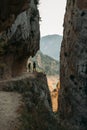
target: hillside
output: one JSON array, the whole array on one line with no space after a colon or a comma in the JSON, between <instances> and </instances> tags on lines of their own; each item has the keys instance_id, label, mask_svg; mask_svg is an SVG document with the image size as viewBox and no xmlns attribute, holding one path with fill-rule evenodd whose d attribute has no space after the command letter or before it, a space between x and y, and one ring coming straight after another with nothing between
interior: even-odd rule
<instances>
[{"instance_id":1,"label":"hillside","mask_svg":"<svg viewBox=\"0 0 87 130\"><path fill-rule=\"evenodd\" d=\"M59 61L60 49L61 44L62 40L62 36L54 34L55 35L48 35L41 38L40 43L40 49L42 53L47 55Z\"/></svg>"},{"instance_id":2,"label":"hillside","mask_svg":"<svg viewBox=\"0 0 87 130\"><path fill-rule=\"evenodd\" d=\"M34 58L30 58L28 61L28 62L32 62L35 61L36 62L37 70L37 71L44 72L48 75L56 75L57 74L58 76L59 72L59 62L52 58L46 55L45 55L40 51L38 51L38 52Z\"/></svg>"}]
</instances>

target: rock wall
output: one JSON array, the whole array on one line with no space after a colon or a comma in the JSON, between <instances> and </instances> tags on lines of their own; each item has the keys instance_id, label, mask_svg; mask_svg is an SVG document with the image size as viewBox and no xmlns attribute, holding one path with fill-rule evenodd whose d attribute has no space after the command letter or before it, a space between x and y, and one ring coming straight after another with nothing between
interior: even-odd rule
<instances>
[{"instance_id":1,"label":"rock wall","mask_svg":"<svg viewBox=\"0 0 87 130\"><path fill-rule=\"evenodd\" d=\"M28 2L29 4L31 0L27 1L29 0L16 0L18 1L14 0L10 1L12 0L2 0L4 1L0 0L0 33L3 29L4 31L7 27L11 26L11 25L16 18L18 14L19 14L23 11L27 9L28 9L29 5L28 7Z\"/></svg>"},{"instance_id":2,"label":"rock wall","mask_svg":"<svg viewBox=\"0 0 87 130\"><path fill-rule=\"evenodd\" d=\"M34 56L39 48L40 33L39 28L39 12L37 7L38 1L39 0L34 0L26 1L22 0L16 1L15 0L13 1L7 0L9 1L4 0L3 2L0 2L0 6L4 7L2 8L0 8L1 12L0 17L0 22L2 22L2 24L0 24L0 79L9 79L18 75L20 75L25 71L26 67L27 60L29 56ZM11 21L13 22L9 22L9 19L13 20ZM6 10L10 9L10 11L9 12ZM17 8L16 9L16 10L13 9ZM6 4L7 1L7 6ZM14 13L14 17L13 15Z\"/></svg>"},{"instance_id":3,"label":"rock wall","mask_svg":"<svg viewBox=\"0 0 87 130\"><path fill-rule=\"evenodd\" d=\"M63 40L61 48L61 55L60 62L61 60L60 67L60 76L61 86L59 100L59 105L60 121L62 125L67 127L67 129L72 130L87 130L87 0L67 0L66 13L65 12L64 27L64 33Z\"/></svg>"},{"instance_id":4,"label":"rock wall","mask_svg":"<svg viewBox=\"0 0 87 130\"><path fill-rule=\"evenodd\" d=\"M19 93L23 98L23 102L19 110L20 116L20 118L18 118L20 121L20 126L21 128L17 130L59 130L57 129L62 130L60 129L59 128L58 123L52 111L51 104L51 102L49 90L47 84L47 79L45 74L41 73L32 73L34 74L24 73L26 74L18 78L13 78L12 80L3 82L1 83L0 81L0 88L2 91L6 91L10 93L14 92ZM13 124L9 126L12 127ZM21 108L22 110L22 111L20 110Z\"/></svg>"}]
</instances>

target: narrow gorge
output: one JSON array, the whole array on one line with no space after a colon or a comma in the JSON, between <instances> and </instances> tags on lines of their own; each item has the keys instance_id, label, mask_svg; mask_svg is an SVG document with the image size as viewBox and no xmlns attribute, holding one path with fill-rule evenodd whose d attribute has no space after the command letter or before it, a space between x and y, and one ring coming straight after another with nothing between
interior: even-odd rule
<instances>
[{"instance_id":1,"label":"narrow gorge","mask_svg":"<svg viewBox=\"0 0 87 130\"><path fill-rule=\"evenodd\" d=\"M63 39L61 47L60 62L60 88L59 95L58 100L59 98L58 104L59 102L58 109L59 109L57 113L52 113L52 106L51 99L47 83L47 79L45 73L36 73L30 74L26 72L26 66L28 58L31 56L33 57L39 49L40 43L40 27L39 23L40 17L38 8L39 0L0 0L0 99L0 130L87 130L87 45L87 0L67 0L66 11L64 21L64 28Z\"/></svg>"}]
</instances>

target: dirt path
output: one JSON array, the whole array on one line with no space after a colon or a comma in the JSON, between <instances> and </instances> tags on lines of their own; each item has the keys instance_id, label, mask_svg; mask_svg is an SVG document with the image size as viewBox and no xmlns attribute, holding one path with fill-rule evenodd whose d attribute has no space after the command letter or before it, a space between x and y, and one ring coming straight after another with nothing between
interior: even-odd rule
<instances>
[{"instance_id":1,"label":"dirt path","mask_svg":"<svg viewBox=\"0 0 87 130\"><path fill-rule=\"evenodd\" d=\"M0 80L0 91L3 91L3 85L4 87L7 83L8 85L8 82L12 82L21 80L26 78L30 78L28 77L32 78L36 78L38 73L37 72L35 73L36 72L32 73L31 72L29 73L25 72L24 74L23 72L23 75L9 79L5 80Z\"/></svg>"},{"instance_id":2,"label":"dirt path","mask_svg":"<svg viewBox=\"0 0 87 130\"><path fill-rule=\"evenodd\" d=\"M18 118L20 115L17 111L20 106L22 102L22 98L20 94L12 92L4 92L0 91L0 130L17 130L18 123L18 121L19 123Z\"/></svg>"},{"instance_id":3,"label":"dirt path","mask_svg":"<svg viewBox=\"0 0 87 130\"><path fill-rule=\"evenodd\" d=\"M27 78L28 77L30 77L35 78L37 73L29 73L25 72L27 73L23 73L23 75L15 77L10 79L4 80L0 80L0 84L3 83L5 83L9 81L15 81Z\"/></svg>"}]
</instances>

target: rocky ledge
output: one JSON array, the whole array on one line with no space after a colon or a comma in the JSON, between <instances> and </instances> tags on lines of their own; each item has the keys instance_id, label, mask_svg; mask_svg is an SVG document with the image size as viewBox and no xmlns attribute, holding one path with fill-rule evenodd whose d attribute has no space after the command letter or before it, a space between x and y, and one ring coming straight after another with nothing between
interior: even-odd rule
<instances>
[{"instance_id":1,"label":"rocky ledge","mask_svg":"<svg viewBox=\"0 0 87 130\"><path fill-rule=\"evenodd\" d=\"M59 126L58 127L58 123L52 111L51 104L51 102L49 90L47 84L46 75L42 73L38 73L30 74L26 73L21 77L16 78L9 81L7 80L3 82L0 82L0 87L2 91L18 93L21 95L22 95L24 104L24 106L22 102L22 110L20 118L21 123L20 127L22 127L18 130L28 130L26 129L35 130L58 130ZM15 94L14 95L15 97Z\"/></svg>"}]
</instances>

